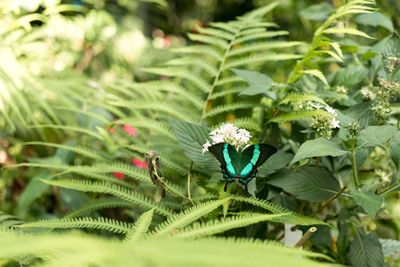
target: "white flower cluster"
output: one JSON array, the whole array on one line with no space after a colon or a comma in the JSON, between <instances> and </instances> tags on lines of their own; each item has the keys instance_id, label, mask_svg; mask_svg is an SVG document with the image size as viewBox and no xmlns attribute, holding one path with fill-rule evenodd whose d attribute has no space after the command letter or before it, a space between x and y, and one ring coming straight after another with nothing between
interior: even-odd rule
<instances>
[{"instance_id":1,"label":"white flower cluster","mask_svg":"<svg viewBox=\"0 0 400 267\"><path fill-rule=\"evenodd\" d=\"M252 136L250 134L246 129L236 127L236 126L230 123L226 123L221 125L220 127L210 132L209 136L211 140L206 142L203 146L203 151L202 149L203 155L207 151L209 147L215 144L223 142L228 143L236 147L236 149L242 149L247 146L248 143Z\"/></svg>"},{"instance_id":2,"label":"white flower cluster","mask_svg":"<svg viewBox=\"0 0 400 267\"><path fill-rule=\"evenodd\" d=\"M337 121L337 114L336 110L328 105L323 105L319 103L312 103L311 106L315 109L325 110L326 111L332 115L331 127L332 129L336 128L340 128L340 123L338 119Z\"/></svg>"}]
</instances>

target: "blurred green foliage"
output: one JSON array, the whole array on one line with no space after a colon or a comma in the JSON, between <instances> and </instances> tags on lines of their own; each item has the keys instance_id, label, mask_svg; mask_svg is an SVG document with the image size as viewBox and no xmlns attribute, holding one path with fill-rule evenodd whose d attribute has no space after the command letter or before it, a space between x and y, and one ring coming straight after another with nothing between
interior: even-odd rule
<instances>
[{"instance_id":1,"label":"blurred green foliage","mask_svg":"<svg viewBox=\"0 0 400 267\"><path fill-rule=\"evenodd\" d=\"M292 0L186 0L14 0L0 2L0 134L0 227L0 257L0 266L38 265L57 266L124 266L126 257L139 266L189 266L194 262L209 266L264 263L266 251L277 266L326 266L330 261L357 266L396 266L399 260L400 214L399 196L400 144L399 126L400 42L398 38L400 1L382 0L375 5L369 0L296 1ZM252 198L236 184L224 193L217 162L207 153L202 155L201 147L208 139L208 132L227 121L250 130L255 142L268 142L281 150L268 160L251 186ZM285 234L282 223L295 225L304 232L312 225L317 225L318 231L303 247L321 254L288 249L275 244L262 244L252 239L281 240ZM63 235L39 233L30 228L82 229L103 237L95 238L67 232ZM258 250L243 249L242 261L234 262L238 253L228 254L248 245ZM110 236L109 232L125 235L125 240L104 240ZM159 181L151 182L148 169L157 171ZM173 256L163 253L165 246L171 246ZM158 251L156 259L149 257L151 249ZM192 256L210 254L218 249L219 253L210 257ZM76 242L83 242L82 251L77 251ZM236 244L231 238L245 238ZM221 238L202 239L215 234ZM180 258L179 251L187 253Z\"/></svg>"}]
</instances>

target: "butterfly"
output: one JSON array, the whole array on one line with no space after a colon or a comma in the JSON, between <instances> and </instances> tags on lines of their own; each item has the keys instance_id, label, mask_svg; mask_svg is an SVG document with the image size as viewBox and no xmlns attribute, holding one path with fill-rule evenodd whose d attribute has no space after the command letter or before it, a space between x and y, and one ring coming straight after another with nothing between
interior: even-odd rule
<instances>
[{"instance_id":1,"label":"butterfly","mask_svg":"<svg viewBox=\"0 0 400 267\"><path fill-rule=\"evenodd\" d=\"M257 144L251 145L241 151L237 151L235 147L226 143L218 143L209 147L208 149L215 157L219 161L223 177L226 181L224 191L227 191L228 184L237 181L244 186L246 191L248 183L254 178L256 177L258 167L264 163L270 156L277 152L276 148L270 145L264 144Z\"/></svg>"}]
</instances>

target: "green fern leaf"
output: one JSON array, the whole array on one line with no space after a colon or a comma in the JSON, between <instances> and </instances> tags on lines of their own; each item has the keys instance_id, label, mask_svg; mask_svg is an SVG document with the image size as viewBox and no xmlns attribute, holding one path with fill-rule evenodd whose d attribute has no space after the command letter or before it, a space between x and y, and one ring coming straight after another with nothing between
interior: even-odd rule
<instances>
[{"instance_id":1,"label":"green fern leaf","mask_svg":"<svg viewBox=\"0 0 400 267\"><path fill-rule=\"evenodd\" d=\"M155 210L149 210L141 215L135 223L133 227L127 234L124 241L128 243L135 243L144 239L147 233L153 217L154 211Z\"/></svg>"},{"instance_id":2,"label":"green fern leaf","mask_svg":"<svg viewBox=\"0 0 400 267\"><path fill-rule=\"evenodd\" d=\"M89 217L82 217L80 218L71 218L57 219L41 220L34 222L26 223L14 226L18 228L44 228L51 229L55 228L64 229L96 229L109 231L115 233L125 234L129 232L132 225L124 222L112 219L101 217L96 219Z\"/></svg>"},{"instance_id":3,"label":"green fern leaf","mask_svg":"<svg viewBox=\"0 0 400 267\"><path fill-rule=\"evenodd\" d=\"M147 197L131 190L117 185L104 182L94 182L86 180L81 180L61 179L59 180L42 180L46 183L52 185L84 192L92 192L110 194L121 199L144 208L153 209L157 212L162 215L168 216L173 213L167 208L160 204L155 203L154 201Z\"/></svg>"}]
</instances>

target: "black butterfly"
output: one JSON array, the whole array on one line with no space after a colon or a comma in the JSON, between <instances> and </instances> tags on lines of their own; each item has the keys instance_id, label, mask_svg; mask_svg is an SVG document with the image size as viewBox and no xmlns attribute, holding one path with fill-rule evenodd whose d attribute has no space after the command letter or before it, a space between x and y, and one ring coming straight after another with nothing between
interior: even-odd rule
<instances>
[{"instance_id":1,"label":"black butterfly","mask_svg":"<svg viewBox=\"0 0 400 267\"><path fill-rule=\"evenodd\" d=\"M257 168L261 165L272 155L277 152L276 148L270 145L264 144L257 144L249 146L242 151L237 151L234 146L226 143L220 143L210 146L208 149L216 158L220 163L221 167L221 171L226 182L224 189L226 192L228 184L236 180L245 187L246 192L248 183L256 176Z\"/></svg>"}]
</instances>

